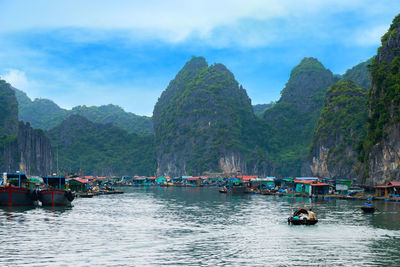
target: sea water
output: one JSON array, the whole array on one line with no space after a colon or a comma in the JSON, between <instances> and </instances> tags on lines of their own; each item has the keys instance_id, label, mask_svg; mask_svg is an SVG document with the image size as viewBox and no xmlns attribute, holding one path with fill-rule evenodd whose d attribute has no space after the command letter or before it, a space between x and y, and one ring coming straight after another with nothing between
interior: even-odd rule
<instances>
[{"instance_id":1,"label":"sea water","mask_svg":"<svg viewBox=\"0 0 400 267\"><path fill-rule=\"evenodd\" d=\"M344 266L374 266L379 265L400 266L400 203L377 201L373 204L380 210L373 214L364 214L360 208L363 202L351 200L313 200L301 197L254 195L228 195L219 193L216 187L193 188L165 187L124 188L125 195L106 195L73 200L73 207L63 208L13 208L3 207L0 211L0 266L47 266L51 265L80 266L158 266L162 265L205 266L284 266L292 265L315 266L325 265ZM316 226L293 226L287 224L287 218L298 205L312 207L320 220Z\"/></svg>"}]
</instances>

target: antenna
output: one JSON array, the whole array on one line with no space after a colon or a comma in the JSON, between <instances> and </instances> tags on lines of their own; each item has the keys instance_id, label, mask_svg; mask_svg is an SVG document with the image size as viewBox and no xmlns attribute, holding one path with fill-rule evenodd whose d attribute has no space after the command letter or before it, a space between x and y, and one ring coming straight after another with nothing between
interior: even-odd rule
<instances>
[{"instance_id":1,"label":"antenna","mask_svg":"<svg viewBox=\"0 0 400 267\"><path fill-rule=\"evenodd\" d=\"M57 177L59 174L59 160L58 156L59 148L57 144Z\"/></svg>"}]
</instances>

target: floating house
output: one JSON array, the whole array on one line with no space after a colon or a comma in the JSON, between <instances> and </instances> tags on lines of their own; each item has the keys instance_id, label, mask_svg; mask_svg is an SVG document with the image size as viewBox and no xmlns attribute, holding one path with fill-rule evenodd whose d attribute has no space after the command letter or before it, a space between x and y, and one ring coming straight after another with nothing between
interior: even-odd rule
<instances>
[{"instance_id":1,"label":"floating house","mask_svg":"<svg viewBox=\"0 0 400 267\"><path fill-rule=\"evenodd\" d=\"M252 179L258 178L258 176L256 175L248 175L246 176L237 176L237 178L242 180L242 182L246 183L250 181Z\"/></svg>"},{"instance_id":2,"label":"floating house","mask_svg":"<svg viewBox=\"0 0 400 267\"><path fill-rule=\"evenodd\" d=\"M75 179L70 179L68 182L69 188L71 191L80 192L87 192L88 190L88 181L87 179L77 178L73 178Z\"/></svg>"},{"instance_id":3,"label":"floating house","mask_svg":"<svg viewBox=\"0 0 400 267\"><path fill-rule=\"evenodd\" d=\"M200 177L189 177L186 182L188 186L202 186L203 184L203 179Z\"/></svg>"},{"instance_id":4,"label":"floating house","mask_svg":"<svg viewBox=\"0 0 400 267\"><path fill-rule=\"evenodd\" d=\"M165 177L160 177L155 180L155 181L157 185L166 184L167 184L167 178Z\"/></svg>"},{"instance_id":5,"label":"floating house","mask_svg":"<svg viewBox=\"0 0 400 267\"><path fill-rule=\"evenodd\" d=\"M336 180L335 185L335 191L339 193L340 194L347 194L349 189L350 189L352 182L349 180L344 180L340 179L342 180Z\"/></svg>"},{"instance_id":6,"label":"floating house","mask_svg":"<svg viewBox=\"0 0 400 267\"><path fill-rule=\"evenodd\" d=\"M296 192L298 193L302 193L310 196L315 195L324 195L328 194L329 190L329 184L320 182L318 182L318 178L310 177L306 177L309 179L301 179L301 180L296 178L295 182L296 186Z\"/></svg>"},{"instance_id":7,"label":"floating house","mask_svg":"<svg viewBox=\"0 0 400 267\"><path fill-rule=\"evenodd\" d=\"M275 187L275 177L266 177L264 178L254 178L249 181L249 186L252 188L256 188L262 190L267 188L271 188Z\"/></svg>"},{"instance_id":8,"label":"floating house","mask_svg":"<svg viewBox=\"0 0 400 267\"><path fill-rule=\"evenodd\" d=\"M391 197L389 196L395 197L399 197L400 191L400 181L392 181L387 184L388 185L375 186L375 196L378 197Z\"/></svg>"}]
</instances>

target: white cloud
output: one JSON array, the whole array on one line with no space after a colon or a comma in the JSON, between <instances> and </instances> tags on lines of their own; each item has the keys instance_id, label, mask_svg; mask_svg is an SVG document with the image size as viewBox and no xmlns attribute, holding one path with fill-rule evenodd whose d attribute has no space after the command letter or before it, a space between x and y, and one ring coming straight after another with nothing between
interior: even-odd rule
<instances>
[{"instance_id":1,"label":"white cloud","mask_svg":"<svg viewBox=\"0 0 400 267\"><path fill-rule=\"evenodd\" d=\"M381 42L381 38L383 35L388 29L388 25L381 25L379 26L373 27L371 28L361 29L355 33L354 37L353 37L348 41L350 41L360 46L370 46L379 45Z\"/></svg>"},{"instance_id":2,"label":"white cloud","mask_svg":"<svg viewBox=\"0 0 400 267\"><path fill-rule=\"evenodd\" d=\"M200 1L180 0L159 1L155 0L135 1L118 0L114 1L89 0L83 1L79 0L57 1L40 0L36 1L13 1L3 1L0 10L0 32L11 32L34 29L56 29L66 27L86 28L100 32L110 30L121 30L131 32L134 38L156 38L167 42L176 43L181 42L193 36L203 40L216 40L218 47L232 42L238 44L253 46L262 44L276 38L276 29L266 29L262 31L253 31L251 26L240 29L236 28L240 21L249 20L263 22L266 26L270 20L295 21L289 24L293 27L292 31L298 30L304 31L309 24L319 24L329 19L335 19L334 15L344 12L357 12L366 16L371 15L376 16L393 12L400 3L395 4L390 0L377 1L373 0L306 0L302 1L294 0L243 0L204 0ZM231 28L230 35L225 35L218 39L215 30L219 28ZM85 35L83 39L91 37Z\"/></svg>"},{"instance_id":3,"label":"white cloud","mask_svg":"<svg viewBox=\"0 0 400 267\"><path fill-rule=\"evenodd\" d=\"M25 72L15 69L10 69L8 72L3 75L1 75L2 79L3 79L9 83L14 87L21 90L26 91L29 87L29 83L27 78Z\"/></svg>"}]
</instances>

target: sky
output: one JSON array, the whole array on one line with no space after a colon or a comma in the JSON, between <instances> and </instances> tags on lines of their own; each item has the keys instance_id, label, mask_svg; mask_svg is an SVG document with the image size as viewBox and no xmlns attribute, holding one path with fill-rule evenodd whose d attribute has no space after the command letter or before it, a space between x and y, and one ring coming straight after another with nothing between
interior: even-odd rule
<instances>
[{"instance_id":1,"label":"sky","mask_svg":"<svg viewBox=\"0 0 400 267\"><path fill-rule=\"evenodd\" d=\"M92 105L115 104L138 115L151 115L158 98L185 63L193 56L204 56L209 64L222 63L232 71L236 79L246 90L254 105L278 100L292 69L305 57L316 57L335 74L342 74L351 67L374 56L380 44L380 38L388 29L392 20L400 12L400 0L303 0L202 0L196 1L160 0L132 1L116 0L110 1L74 0L62 1L42 0L30 1L0 0L0 77L15 87L24 91L32 98L49 98L65 109L79 105Z\"/></svg>"}]
</instances>

